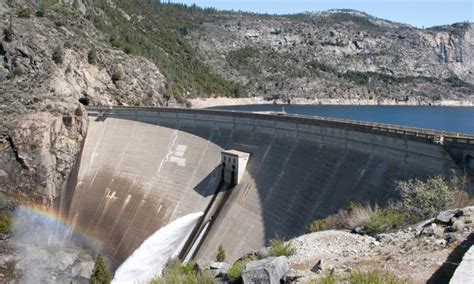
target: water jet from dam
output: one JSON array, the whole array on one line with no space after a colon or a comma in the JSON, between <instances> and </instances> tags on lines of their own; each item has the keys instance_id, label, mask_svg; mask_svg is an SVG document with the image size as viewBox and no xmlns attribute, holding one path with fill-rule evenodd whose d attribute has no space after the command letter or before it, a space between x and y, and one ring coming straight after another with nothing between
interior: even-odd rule
<instances>
[{"instance_id":1,"label":"water jet from dam","mask_svg":"<svg viewBox=\"0 0 474 284\"><path fill-rule=\"evenodd\" d=\"M203 213L197 213L189 214L174 221L160 229L145 240L121 266L116 271L112 284L143 283L147 283L156 276L160 275L168 259L172 258L178 255L192 232L195 225Z\"/></svg>"},{"instance_id":2,"label":"water jet from dam","mask_svg":"<svg viewBox=\"0 0 474 284\"><path fill-rule=\"evenodd\" d=\"M303 234L305 228L312 220L325 217L344 207L351 201L384 204L390 199L396 199L395 181L413 178L425 179L435 175L450 176L471 172L471 165L464 162L474 155L474 137L452 135L448 133L376 124L351 122L330 119L272 115L206 110L136 108L117 107L113 108L89 108L90 122L74 190L70 192L71 201L67 211L69 220L76 218L77 226L104 243L104 254L109 257L112 270L119 267L152 233L183 216L204 210L215 200L218 214L212 217L212 222L194 253L194 260L209 261L214 259L220 244L224 248L228 261L233 261L245 254L269 244L269 240L277 236L290 238ZM249 154L248 164L239 179L240 183L234 186L222 186L223 161L221 154L226 149L235 149ZM439 136L443 136L444 145L439 143Z\"/></svg>"}]
</instances>

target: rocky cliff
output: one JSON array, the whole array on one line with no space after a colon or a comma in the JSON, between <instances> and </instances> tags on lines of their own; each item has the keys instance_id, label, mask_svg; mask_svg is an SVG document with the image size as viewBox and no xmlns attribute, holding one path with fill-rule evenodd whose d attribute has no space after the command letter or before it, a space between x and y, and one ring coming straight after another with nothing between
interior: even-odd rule
<instances>
[{"instance_id":1,"label":"rocky cliff","mask_svg":"<svg viewBox=\"0 0 474 284\"><path fill-rule=\"evenodd\" d=\"M81 9L75 9L67 5L58 4L49 6L47 10L34 3L10 3L0 3L0 28L3 32L0 48L1 59L0 72L0 134L0 190L23 200L33 200L48 204L57 198L73 167L75 158L86 135L88 120L83 104L106 105L139 105L162 106L166 80L154 63L142 57L129 55L104 43L102 34L82 14Z\"/></svg>"},{"instance_id":2,"label":"rocky cliff","mask_svg":"<svg viewBox=\"0 0 474 284\"><path fill-rule=\"evenodd\" d=\"M284 16L268 16L247 14L223 13L211 18L189 36L211 66L227 78L242 83L250 94L257 96L316 99L374 100L383 104L385 100L423 104L434 103L441 100L473 100L474 90L473 57L474 45L472 23L461 23L448 26L421 29L372 17L364 13L346 10L336 10L324 12Z\"/></svg>"}]
</instances>

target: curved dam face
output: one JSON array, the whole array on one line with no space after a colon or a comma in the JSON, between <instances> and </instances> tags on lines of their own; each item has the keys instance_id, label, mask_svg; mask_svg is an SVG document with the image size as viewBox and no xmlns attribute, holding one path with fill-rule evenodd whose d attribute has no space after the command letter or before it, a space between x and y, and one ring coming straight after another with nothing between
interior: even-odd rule
<instances>
[{"instance_id":1,"label":"curved dam face","mask_svg":"<svg viewBox=\"0 0 474 284\"><path fill-rule=\"evenodd\" d=\"M200 110L115 108L99 115L99 110L89 109L91 120L81 159L76 188L72 193L68 217L73 224L104 243L106 252L115 267L125 260L147 237L164 225L187 214L205 210L220 182L221 150L234 149L250 153L250 159L241 181L232 191L196 256L198 260L214 260L219 244L224 247L228 260L234 260L243 254L266 245L275 236L289 238L302 234L306 226L314 219L324 217L346 206L349 201L385 203L389 198L396 198L394 191L396 179L424 178L438 174L447 176L460 169L443 147L433 143L430 136L417 137L402 131L388 131L362 125L325 120L271 115Z\"/></svg>"}]
</instances>

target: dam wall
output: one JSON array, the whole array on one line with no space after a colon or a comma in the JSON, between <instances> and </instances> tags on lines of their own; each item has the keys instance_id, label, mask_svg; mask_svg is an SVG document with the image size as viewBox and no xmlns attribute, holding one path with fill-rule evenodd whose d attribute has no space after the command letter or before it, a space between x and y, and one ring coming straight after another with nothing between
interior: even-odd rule
<instances>
[{"instance_id":1,"label":"dam wall","mask_svg":"<svg viewBox=\"0 0 474 284\"><path fill-rule=\"evenodd\" d=\"M375 124L296 116L242 113L228 111L116 107L112 108L88 108L90 119L88 134L83 150L75 189L72 194L68 217L72 224L103 242L103 249L114 267L122 262L150 235L159 228L184 215L206 209L220 181L221 150L234 149L250 153L249 161L240 183L234 188L197 254L197 261L214 260L219 245L223 245L229 262L244 254L268 244L269 240L276 237L290 238L300 235L312 220L332 214L352 201L384 204L391 198L397 198L394 181L415 178L425 178L438 174L448 177L462 168L462 161L455 161L443 145L432 142L442 136L446 143L456 146L456 153L462 157L471 153L474 146L474 138L454 134Z\"/></svg>"}]
</instances>

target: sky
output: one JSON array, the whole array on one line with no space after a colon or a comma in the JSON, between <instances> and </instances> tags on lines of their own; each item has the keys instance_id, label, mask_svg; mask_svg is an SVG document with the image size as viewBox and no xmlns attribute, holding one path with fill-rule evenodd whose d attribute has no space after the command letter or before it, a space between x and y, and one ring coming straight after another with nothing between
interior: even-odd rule
<instances>
[{"instance_id":1,"label":"sky","mask_svg":"<svg viewBox=\"0 0 474 284\"><path fill-rule=\"evenodd\" d=\"M439 25L451 24L457 22L467 21L474 22L474 0L344 0L234 0L169 0L175 3L182 3L190 5L194 3L201 7L212 7L222 10L238 10L262 13L279 14L285 14L305 12L313 12L331 9L349 8L365 12L373 16L418 27L429 27Z\"/></svg>"}]
</instances>

